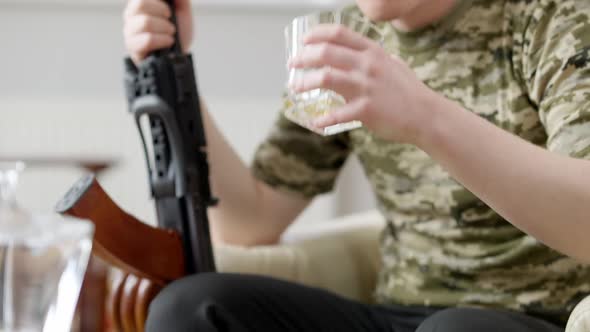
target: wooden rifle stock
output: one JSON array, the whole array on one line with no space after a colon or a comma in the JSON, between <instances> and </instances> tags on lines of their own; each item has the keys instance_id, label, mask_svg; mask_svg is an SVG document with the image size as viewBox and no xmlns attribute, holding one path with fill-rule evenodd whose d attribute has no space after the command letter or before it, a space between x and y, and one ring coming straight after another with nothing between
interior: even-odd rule
<instances>
[{"instance_id":1,"label":"wooden rifle stock","mask_svg":"<svg viewBox=\"0 0 590 332\"><path fill-rule=\"evenodd\" d=\"M185 275L184 257L182 240L178 234L173 231L149 226L122 210L109 196L104 190L93 175L88 175L78 181L59 203L56 208L57 212L79 218L87 219L93 222L95 226L95 232L93 252L109 263L124 270L163 286L169 282Z\"/></svg>"}]
</instances>

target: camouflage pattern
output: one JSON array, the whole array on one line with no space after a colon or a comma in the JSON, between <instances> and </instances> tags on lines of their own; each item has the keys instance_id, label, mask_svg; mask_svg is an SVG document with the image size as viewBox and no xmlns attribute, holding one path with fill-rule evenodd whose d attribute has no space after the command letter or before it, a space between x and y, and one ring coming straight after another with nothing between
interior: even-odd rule
<instances>
[{"instance_id":1,"label":"camouflage pattern","mask_svg":"<svg viewBox=\"0 0 590 332\"><path fill-rule=\"evenodd\" d=\"M513 309L564 321L577 302L590 292L590 269L556 252L515 228L455 180L425 153L414 146L382 141L363 128L333 137L323 137L309 132L281 118L266 142L261 145L256 155L253 169L257 176L275 187L300 193L308 197L330 191L340 168L350 153L359 157L379 202L380 209L389 222L382 236L382 269L376 292L378 302L436 306L480 306ZM428 86L498 126L526 140L560 154L590 160L590 0L474 0L459 2L453 13L435 25L418 31L404 33L394 30L388 22L379 25L388 33L384 46L390 53L400 55Z\"/></svg>"}]
</instances>

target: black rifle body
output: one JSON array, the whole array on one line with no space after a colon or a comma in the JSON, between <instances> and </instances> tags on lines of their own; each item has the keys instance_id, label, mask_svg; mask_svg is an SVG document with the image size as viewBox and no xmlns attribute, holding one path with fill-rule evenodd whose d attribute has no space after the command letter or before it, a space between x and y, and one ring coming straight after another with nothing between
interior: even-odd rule
<instances>
[{"instance_id":1,"label":"black rifle body","mask_svg":"<svg viewBox=\"0 0 590 332\"><path fill-rule=\"evenodd\" d=\"M191 55L184 54L177 36L175 44L172 48L155 52L136 67L130 59L126 59L126 87L131 112L134 116L142 138L149 174L149 181L156 208L159 227L175 230L180 234L183 241L187 274L215 271L215 266L210 236L207 208L216 204L216 199L212 196L210 187L205 134L193 64ZM173 0L168 2L174 10Z\"/></svg>"}]
</instances>

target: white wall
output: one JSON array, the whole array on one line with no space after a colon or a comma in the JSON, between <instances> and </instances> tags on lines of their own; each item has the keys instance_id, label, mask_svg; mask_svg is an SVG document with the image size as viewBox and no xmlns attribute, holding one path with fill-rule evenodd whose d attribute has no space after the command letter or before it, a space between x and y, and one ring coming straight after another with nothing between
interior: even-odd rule
<instances>
[{"instance_id":1,"label":"white wall","mask_svg":"<svg viewBox=\"0 0 590 332\"><path fill-rule=\"evenodd\" d=\"M121 6L116 3L88 5L74 1L61 1L59 5L47 0L21 2L0 0L0 157L10 155L70 155L115 157L121 161L118 167L105 174L102 180L115 199L131 212L146 220L153 221L153 212L148 199L144 165L138 137L122 95L121 60L124 50L121 34ZM255 147L264 137L276 115L284 82L283 28L291 17L307 12L311 8L285 7L230 7L203 6L197 10L197 41L194 51L200 88L216 120L242 158L249 162ZM25 174L19 195L24 205L35 210L47 211L82 172L69 169L29 169ZM355 164L344 176L336 194L322 198L301 218L308 221L326 219L335 215L370 208L373 200Z\"/></svg>"}]
</instances>

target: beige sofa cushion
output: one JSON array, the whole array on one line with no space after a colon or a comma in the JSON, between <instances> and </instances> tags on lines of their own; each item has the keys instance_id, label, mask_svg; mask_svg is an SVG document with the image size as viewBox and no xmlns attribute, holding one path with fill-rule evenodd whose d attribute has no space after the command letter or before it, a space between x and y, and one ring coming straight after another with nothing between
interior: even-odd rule
<instances>
[{"instance_id":1,"label":"beige sofa cushion","mask_svg":"<svg viewBox=\"0 0 590 332\"><path fill-rule=\"evenodd\" d=\"M349 298L367 302L371 301L379 267L378 237L385 222L378 212L368 212L287 232L280 245L249 248L225 245L216 247L215 252L217 266L220 271L258 274L267 275L316 287L327 289Z\"/></svg>"}]
</instances>

